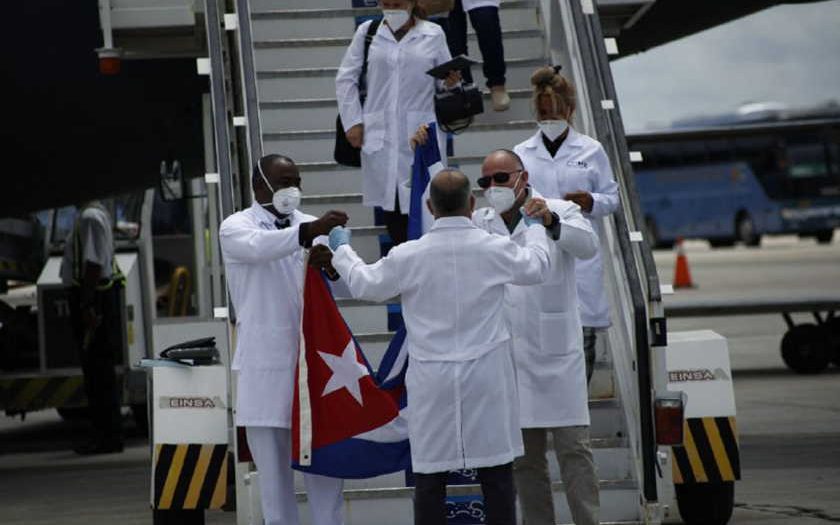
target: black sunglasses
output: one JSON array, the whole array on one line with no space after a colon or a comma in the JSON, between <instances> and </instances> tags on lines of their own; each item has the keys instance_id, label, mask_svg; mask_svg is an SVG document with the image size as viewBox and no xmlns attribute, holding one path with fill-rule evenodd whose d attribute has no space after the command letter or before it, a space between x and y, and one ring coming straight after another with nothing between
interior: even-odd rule
<instances>
[{"instance_id":1,"label":"black sunglasses","mask_svg":"<svg viewBox=\"0 0 840 525\"><path fill-rule=\"evenodd\" d=\"M525 171L520 169L512 172L498 172L491 175L479 177L477 181L478 186L483 189L488 189L491 185L491 180L497 184L503 184L507 183L510 179L511 175L513 175Z\"/></svg>"}]
</instances>

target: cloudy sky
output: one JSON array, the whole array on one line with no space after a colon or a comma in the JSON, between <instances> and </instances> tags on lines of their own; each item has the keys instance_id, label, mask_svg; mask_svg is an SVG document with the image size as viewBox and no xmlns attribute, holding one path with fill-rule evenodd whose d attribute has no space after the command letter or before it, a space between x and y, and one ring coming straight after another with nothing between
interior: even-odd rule
<instances>
[{"instance_id":1,"label":"cloudy sky","mask_svg":"<svg viewBox=\"0 0 840 525\"><path fill-rule=\"evenodd\" d=\"M661 127L678 118L731 112L745 102L762 101L778 101L794 106L816 105L832 99L840 101L840 0L831 0L819 3L779 6L613 63L613 70L626 129L633 130Z\"/></svg>"}]
</instances>

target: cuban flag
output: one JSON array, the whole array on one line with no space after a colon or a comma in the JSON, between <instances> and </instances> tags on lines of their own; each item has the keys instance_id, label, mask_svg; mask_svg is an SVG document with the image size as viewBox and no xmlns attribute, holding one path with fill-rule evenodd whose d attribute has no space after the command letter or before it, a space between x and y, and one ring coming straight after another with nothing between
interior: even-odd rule
<instances>
[{"instance_id":1,"label":"cuban flag","mask_svg":"<svg viewBox=\"0 0 840 525\"><path fill-rule=\"evenodd\" d=\"M400 413L400 405L405 406L403 375L398 374L385 389L376 378L368 362L341 315L323 274L308 266L305 279L302 330L292 417L292 467L298 470L338 478L367 478L407 469L410 465L407 425Z\"/></svg>"},{"instance_id":2,"label":"cuban flag","mask_svg":"<svg viewBox=\"0 0 840 525\"><path fill-rule=\"evenodd\" d=\"M436 123L429 123L427 131L429 139L426 144L416 147L412 171L409 220L408 225L408 240L418 239L432 226L433 218L426 205L426 201L428 197L428 185L432 177L444 168L437 138L438 134Z\"/></svg>"},{"instance_id":3,"label":"cuban flag","mask_svg":"<svg viewBox=\"0 0 840 525\"><path fill-rule=\"evenodd\" d=\"M410 455L407 424L403 414L407 401L404 380L408 361L405 347L406 331L403 325L399 326L375 374L340 313L324 276L317 270L307 267L305 279L301 337L292 415L292 465L295 469L316 474L347 479L367 478L410 469ZM408 239L418 239L431 225L432 219L425 205L429 180L443 168L437 140L429 140L427 144L416 149L413 172ZM437 137L436 124L431 124L428 131L431 138Z\"/></svg>"}]
</instances>

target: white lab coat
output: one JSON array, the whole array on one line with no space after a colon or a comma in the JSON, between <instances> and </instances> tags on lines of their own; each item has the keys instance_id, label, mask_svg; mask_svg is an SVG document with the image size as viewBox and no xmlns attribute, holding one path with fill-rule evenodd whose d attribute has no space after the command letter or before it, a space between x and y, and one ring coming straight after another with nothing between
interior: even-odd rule
<instances>
[{"instance_id":1,"label":"white lab coat","mask_svg":"<svg viewBox=\"0 0 840 525\"><path fill-rule=\"evenodd\" d=\"M462 0L462 4L464 12L468 12L473 9L481 7L494 7L499 8L500 4L500 0Z\"/></svg>"},{"instance_id":2,"label":"white lab coat","mask_svg":"<svg viewBox=\"0 0 840 525\"><path fill-rule=\"evenodd\" d=\"M369 49L367 77L367 97L363 109L359 102L358 81L362 66L365 35L371 22L365 22L359 26L343 58L336 77L336 92L339 111L345 131L360 123L364 123L364 137L361 156L362 171L363 203L367 206L380 206L386 210L394 210L395 201L398 197L402 213L407 214L410 207L410 182L413 154L409 141L420 125L436 122L434 103L436 80L425 72L451 59L444 33L438 25L427 21L419 20L398 43L385 23L380 24ZM438 132L440 151L445 151L445 136Z\"/></svg>"},{"instance_id":3,"label":"white lab coat","mask_svg":"<svg viewBox=\"0 0 840 525\"><path fill-rule=\"evenodd\" d=\"M508 285L505 297L507 316L512 334L514 361L516 366L521 428L529 428L589 425L589 415L586 374L574 271L576 258L585 259L594 256L598 249L598 240L588 220L583 217L577 204L559 199L547 200L548 207L560 218L560 236L551 245L551 271L544 284L527 286ZM498 212L489 207L476 210L472 221L480 228L491 233L508 236L521 247L524 243L525 226L521 220L511 234ZM532 197L541 197L538 193L532 190Z\"/></svg>"},{"instance_id":4,"label":"white lab coat","mask_svg":"<svg viewBox=\"0 0 840 525\"><path fill-rule=\"evenodd\" d=\"M604 234L602 219L616 210L619 202L618 186L615 180L606 154L599 142L570 128L568 136L552 159L544 145L539 131L529 139L517 145L513 150L520 156L529 175L529 183L546 198L562 198L566 193L582 190L590 192L594 202L592 211L583 215L590 219L597 235L602 239ZM582 325L592 327L608 327L610 323L610 311L605 289L602 259L600 251L593 258L576 261L577 287Z\"/></svg>"},{"instance_id":5,"label":"white lab coat","mask_svg":"<svg viewBox=\"0 0 840 525\"><path fill-rule=\"evenodd\" d=\"M441 472L455 469L488 467L507 463L523 453L513 364L510 352L510 333L504 318L504 297L506 284L536 284L542 282L549 270L549 249L544 227L534 226L526 229L524 248L506 238L481 231L466 217L439 218L422 238L393 247L388 256L367 266L348 245L337 248L333 262L354 297L380 301L401 294L407 337L409 361L406 383L408 394L408 422L414 471L424 473Z\"/></svg>"},{"instance_id":6,"label":"white lab coat","mask_svg":"<svg viewBox=\"0 0 840 525\"><path fill-rule=\"evenodd\" d=\"M292 212L290 226L281 230L275 227L276 217L255 202L251 207L230 216L223 221L219 234L227 281L236 315L237 341L232 368L239 371L236 420L237 425L291 428L291 413L295 368L297 364L302 303L305 251L299 244L299 225L317 219L299 211ZM322 244L326 237L318 237L315 242Z\"/></svg>"}]
</instances>

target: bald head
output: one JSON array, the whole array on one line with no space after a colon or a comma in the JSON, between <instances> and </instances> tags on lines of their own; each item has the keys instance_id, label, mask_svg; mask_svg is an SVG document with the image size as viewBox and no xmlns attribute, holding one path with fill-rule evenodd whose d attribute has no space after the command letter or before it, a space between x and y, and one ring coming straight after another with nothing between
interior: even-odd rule
<instances>
[{"instance_id":1,"label":"bald head","mask_svg":"<svg viewBox=\"0 0 840 525\"><path fill-rule=\"evenodd\" d=\"M430 198L428 202L431 211L435 218L454 216L461 216L470 217L474 203L474 198L471 194L469 180L461 171L454 169L445 169L436 174L430 183Z\"/></svg>"},{"instance_id":2,"label":"bald head","mask_svg":"<svg viewBox=\"0 0 840 525\"><path fill-rule=\"evenodd\" d=\"M524 165L518 154L511 150L507 149L497 149L486 156L482 166L482 172L486 166L488 172L499 172L497 171L511 172L517 170L524 170Z\"/></svg>"}]
</instances>

